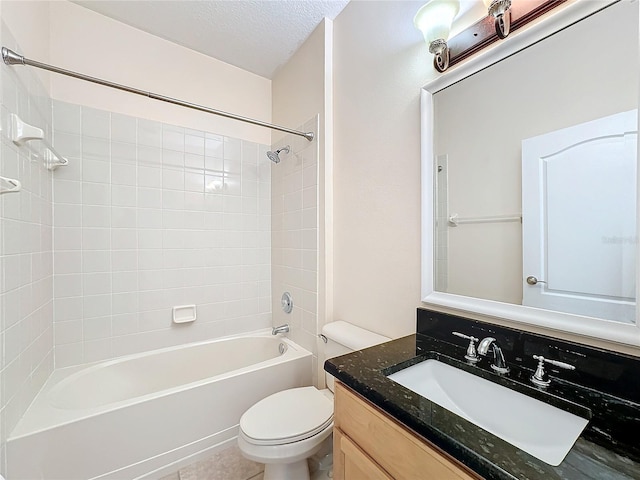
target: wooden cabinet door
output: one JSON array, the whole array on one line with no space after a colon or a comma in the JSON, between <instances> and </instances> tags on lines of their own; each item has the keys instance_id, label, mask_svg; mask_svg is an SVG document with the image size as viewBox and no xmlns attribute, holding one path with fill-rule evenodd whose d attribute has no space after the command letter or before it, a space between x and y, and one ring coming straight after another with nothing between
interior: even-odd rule
<instances>
[{"instance_id":1,"label":"wooden cabinet door","mask_svg":"<svg viewBox=\"0 0 640 480\"><path fill-rule=\"evenodd\" d=\"M339 447L338 451L334 450L334 480L394 480L386 472L357 445L346 436L339 429L335 429L334 434L334 445Z\"/></svg>"},{"instance_id":2,"label":"wooden cabinet door","mask_svg":"<svg viewBox=\"0 0 640 480\"><path fill-rule=\"evenodd\" d=\"M461 464L403 426L340 383L336 383L335 395L334 434L334 479L339 480L352 480L387 479L407 480L421 478L443 480L472 480L480 478Z\"/></svg>"}]
</instances>

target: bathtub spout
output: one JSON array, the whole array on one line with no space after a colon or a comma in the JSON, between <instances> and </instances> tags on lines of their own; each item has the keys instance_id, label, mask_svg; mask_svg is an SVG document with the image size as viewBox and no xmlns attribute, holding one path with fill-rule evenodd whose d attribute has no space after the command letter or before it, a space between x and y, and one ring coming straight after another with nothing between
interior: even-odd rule
<instances>
[{"instance_id":1,"label":"bathtub spout","mask_svg":"<svg viewBox=\"0 0 640 480\"><path fill-rule=\"evenodd\" d=\"M280 333L286 333L290 331L290 329L289 324L283 324L283 325L275 327L272 328L272 335L276 335Z\"/></svg>"}]
</instances>

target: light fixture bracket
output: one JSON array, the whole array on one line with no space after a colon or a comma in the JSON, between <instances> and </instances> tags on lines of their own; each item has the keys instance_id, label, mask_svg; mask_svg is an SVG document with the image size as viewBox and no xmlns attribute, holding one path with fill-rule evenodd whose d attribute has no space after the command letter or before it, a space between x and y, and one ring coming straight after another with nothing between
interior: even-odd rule
<instances>
[{"instance_id":1,"label":"light fixture bracket","mask_svg":"<svg viewBox=\"0 0 640 480\"><path fill-rule=\"evenodd\" d=\"M444 39L438 39L431 42L429 46L429 52L434 55L434 67L437 71L442 73L448 68L449 64L449 49L447 43Z\"/></svg>"},{"instance_id":2,"label":"light fixture bracket","mask_svg":"<svg viewBox=\"0 0 640 480\"><path fill-rule=\"evenodd\" d=\"M511 5L511 0L493 0L488 9L488 15L494 17L495 19L494 23L497 36L502 39L506 38L510 34L511 20L511 13L510 9Z\"/></svg>"},{"instance_id":3,"label":"light fixture bracket","mask_svg":"<svg viewBox=\"0 0 640 480\"><path fill-rule=\"evenodd\" d=\"M567 2L569 0L530 0L525 2L517 1L512 3L508 0L494 0L489 7L490 14L451 38L447 41L448 53L448 67L455 65L488 46L543 15ZM435 66L435 58L434 65L439 72L444 71Z\"/></svg>"},{"instance_id":4,"label":"light fixture bracket","mask_svg":"<svg viewBox=\"0 0 640 480\"><path fill-rule=\"evenodd\" d=\"M496 18L501 15L502 15L510 8L511 4L511 0L493 0L488 8L488 14Z\"/></svg>"},{"instance_id":5,"label":"light fixture bracket","mask_svg":"<svg viewBox=\"0 0 640 480\"><path fill-rule=\"evenodd\" d=\"M441 54L443 50L447 48L447 44L445 40L443 39L438 39L433 41L432 41L429 46L429 52L434 55Z\"/></svg>"}]
</instances>

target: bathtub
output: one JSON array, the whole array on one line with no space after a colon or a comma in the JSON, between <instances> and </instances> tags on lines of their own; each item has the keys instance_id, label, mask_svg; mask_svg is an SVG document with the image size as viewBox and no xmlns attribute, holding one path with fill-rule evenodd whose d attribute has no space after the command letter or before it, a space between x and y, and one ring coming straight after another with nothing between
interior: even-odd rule
<instances>
[{"instance_id":1,"label":"bathtub","mask_svg":"<svg viewBox=\"0 0 640 480\"><path fill-rule=\"evenodd\" d=\"M256 333L146 352L92 365L55 370L7 440L7 477L12 480L29 479L65 480L78 479L155 479L235 443L241 414L262 397L283 389L311 385L312 354L285 338L274 337L265 331Z\"/></svg>"}]
</instances>

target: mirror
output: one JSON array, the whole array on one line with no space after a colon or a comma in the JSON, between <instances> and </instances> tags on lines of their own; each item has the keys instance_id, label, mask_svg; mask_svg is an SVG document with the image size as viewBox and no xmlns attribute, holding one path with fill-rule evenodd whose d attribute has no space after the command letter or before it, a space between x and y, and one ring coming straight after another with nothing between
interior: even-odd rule
<instances>
[{"instance_id":1,"label":"mirror","mask_svg":"<svg viewBox=\"0 0 640 480\"><path fill-rule=\"evenodd\" d=\"M638 62L638 2L625 0L610 5L606 2L577 2L477 58L424 87L423 99L423 301L634 345L640 344L635 303L638 271L636 221L639 69Z\"/></svg>"}]
</instances>

